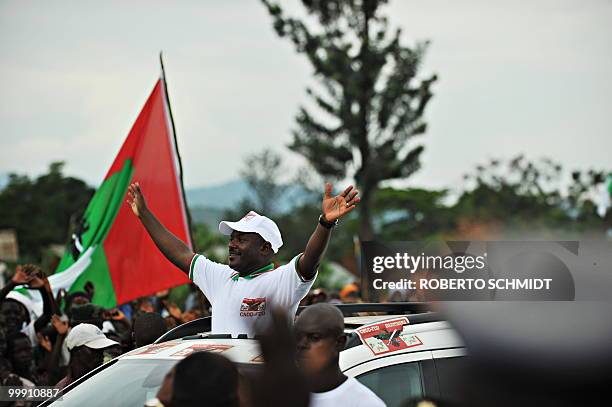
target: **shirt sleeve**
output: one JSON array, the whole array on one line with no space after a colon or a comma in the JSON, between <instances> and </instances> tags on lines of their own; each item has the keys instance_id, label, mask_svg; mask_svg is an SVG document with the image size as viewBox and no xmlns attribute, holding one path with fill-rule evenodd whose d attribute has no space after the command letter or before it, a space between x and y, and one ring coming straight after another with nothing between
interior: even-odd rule
<instances>
[{"instance_id":1,"label":"shirt sleeve","mask_svg":"<svg viewBox=\"0 0 612 407\"><path fill-rule=\"evenodd\" d=\"M292 259L289 263L273 272L279 272L278 276L277 293L275 297L275 302L282 306L293 306L301 301L305 297L312 286L318 274L318 271L312 279L308 280L304 280L298 272L297 269L299 260L302 255L302 252Z\"/></svg>"},{"instance_id":2,"label":"shirt sleeve","mask_svg":"<svg viewBox=\"0 0 612 407\"><path fill-rule=\"evenodd\" d=\"M200 254L195 254L191 261L189 272L189 278L198 286L209 301L213 304L217 293L227 279L231 278L231 269L226 265L220 264L212 261Z\"/></svg>"}]
</instances>

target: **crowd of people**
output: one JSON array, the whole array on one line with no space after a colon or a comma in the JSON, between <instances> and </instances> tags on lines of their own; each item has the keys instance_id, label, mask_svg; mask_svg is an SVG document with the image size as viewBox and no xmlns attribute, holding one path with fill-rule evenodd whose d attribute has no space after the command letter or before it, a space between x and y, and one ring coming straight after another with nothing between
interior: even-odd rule
<instances>
[{"instance_id":1,"label":"crowd of people","mask_svg":"<svg viewBox=\"0 0 612 407\"><path fill-rule=\"evenodd\" d=\"M68 294L61 290L54 296L45 273L36 265L26 264L17 266L10 280L0 291L0 385L19 387L47 386L64 387L111 359L129 351L152 343L167 331L182 324L211 314L211 305L199 290L192 289L182 305L169 302L168 291L141 298L112 309L105 309L92 303L96 287L88 282L83 290ZM332 334L328 347L317 347L316 355L335 359L345 339L333 346L343 332L342 317L335 307L323 308L323 315L315 313L320 305L359 301L359 285L353 282L339 291L311 290L301 301L300 305L311 305L313 311L305 312L295 326L295 332L288 333L292 327L285 327L277 320L273 338L274 343L263 348L272 363L286 364L288 356L303 361L303 372L294 372L293 376L309 373L316 381L314 390L324 390L329 386L319 381L324 377L317 367L316 358L307 359L309 346L303 343L312 337L312 326L308 328L308 321L331 321L336 325L322 328L321 336ZM220 386L230 386L230 393L234 392L239 403L238 379L231 379L237 374L234 366L221 356L198 353L186 359L169 372L160 390L159 397L164 406L195 405L203 397L210 401L219 392ZM19 287L40 291L43 302L43 313L36 317L28 305L9 293ZM209 367L221 373L215 376L201 375L205 383L200 386L180 386L182 374L191 378L186 382L193 383L194 371L208 371ZM277 345L283 334L289 343L297 338L293 349ZM335 367L329 374L336 382L340 374L336 359ZM257 396L248 397L251 401L258 397L265 399L270 396L259 391ZM274 375L278 374L278 366L271 370ZM355 386L351 379L345 387ZM190 396L194 399L191 405L188 401ZM290 385L296 387L299 379ZM284 372L292 367L283 366Z\"/></svg>"},{"instance_id":2,"label":"crowd of people","mask_svg":"<svg viewBox=\"0 0 612 407\"><path fill-rule=\"evenodd\" d=\"M61 290L55 296L51 291L47 277L39 267L29 264L17 266L13 275L0 291L0 380L2 385L25 386L64 386L105 362L132 349L151 343L168 330L178 325L203 316L209 312L202 300L184 313L177 305L168 301L167 292L155 296L145 297L112 309L106 309L91 303L96 288L90 283L86 284L84 290L67 294ZM39 290L43 301L43 313L37 316L18 296L8 295L17 287Z\"/></svg>"},{"instance_id":3,"label":"crowd of people","mask_svg":"<svg viewBox=\"0 0 612 407\"><path fill-rule=\"evenodd\" d=\"M153 342L169 328L210 313L212 333L253 336L264 334L261 344L264 360L264 373L249 388L249 405L239 394L236 367L220 355L204 354L191 356L178 363L168 374L157 397L164 406L193 406L202 404L219 406L262 405L298 405L321 407L345 404L350 399L353 406L385 406L371 390L340 372L338 357L346 341L342 315L336 307L324 302L341 300L320 290L309 293L317 276L318 268L339 219L351 211L359 201L358 193L351 185L338 195L332 196L332 184L326 184L322 202L322 213L303 251L285 265L274 263L274 256L284 242L275 221L252 211L238 221L222 221L218 230L229 237L228 264L217 263L194 251L164 227L149 209L139 185L135 183L128 188L128 204L162 254L180 270L187 274L197 288L189 300L191 306L184 313L162 295L144 299L108 311L92 304L96 288L89 282L83 290L67 294L60 290L55 294L41 269L33 265L18 266L12 278L0 293L0 323L5 334L2 356L2 383L25 386L52 385L63 388L103 363L138 346ZM8 294L20 285L39 291L44 304L42 315L34 317L25 305ZM300 303L311 304L291 328L287 322L294 319ZM355 299L359 287L353 286L344 291L345 297ZM193 307L194 295L206 298L210 304ZM285 383L282 391L273 390L279 383ZM278 396L289 391L284 402ZM180 377L190 377L190 383L183 381ZM262 331L267 325L273 333ZM198 372L215 372L211 374L195 374Z\"/></svg>"}]
</instances>

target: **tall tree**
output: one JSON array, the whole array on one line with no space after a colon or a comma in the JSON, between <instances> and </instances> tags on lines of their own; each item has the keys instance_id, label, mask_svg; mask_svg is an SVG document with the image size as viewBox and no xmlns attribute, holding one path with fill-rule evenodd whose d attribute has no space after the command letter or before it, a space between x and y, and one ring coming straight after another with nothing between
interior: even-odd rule
<instances>
[{"instance_id":1,"label":"tall tree","mask_svg":"<svg viewBox=\"0 0 612 407\"><path fill-rule=\"evenodd\" d=\"M401 44L401 29L390 31L388 21L380 9L388 0L301 0L306 11L320 22L317 27L308 26L305 21L285 16L279 4L266 0L262 0L274 22L274 28L280 37L289 37L298 52L304 54L312 65L321 88L319 93L308 87L307 92L324 115L315 117L307 108L301 107L296 118L297 125L290 148L303 155L323 177L340 179L353 174L359 187L362 199L358 209L360 213L360 237L367 240L373 237L371 207L373 194L382 181L409 177L420 168L419 158L424 146L408 143L413 137L425 133L426 125L423 119L424 110L432 95L430 88L437 76L421 80L417 79L417 71L427 46L426 42L418 43L413 49Z\"/></svg>"},{"instance_id":2,"label":"tall tree","mask_svg":"<svg viewBox=\"0 0 612 407\"><path fill-rule=\"evenodd\" d=\"M278 201L286 189L286 186L279 183L284 171L282 167L282 159L280 155L269 149L266 149L260 152L252 154L245 159L245 166L241 171L241 175L251 188L256 195L258 208L263 214L269 216L278 210Z\"/></svg>"}]
</instances>

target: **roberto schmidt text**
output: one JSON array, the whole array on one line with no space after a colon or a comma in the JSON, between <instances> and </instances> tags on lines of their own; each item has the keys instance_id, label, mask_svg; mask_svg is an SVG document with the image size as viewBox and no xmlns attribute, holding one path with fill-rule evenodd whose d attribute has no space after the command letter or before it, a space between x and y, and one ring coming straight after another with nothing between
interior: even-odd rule
<instances>
[{"instance_id":1,"label":"roberto schmidt text","mask_svg":"<svg viewBox=\"0 0 612 407\"><path fill-rule=\"evenodd\" d=\"M552 279L541 279L537 278L521 279L478 279L462 278L446 279L442 278L420 279L412 280L403 278L398 281L384 281L380 279L373 280L373 288L383 290L412 290L416 289L427 290L470 290L475 289L480 290L484 289L507 290L549 290Z\"/></svg>"}]
</instances>

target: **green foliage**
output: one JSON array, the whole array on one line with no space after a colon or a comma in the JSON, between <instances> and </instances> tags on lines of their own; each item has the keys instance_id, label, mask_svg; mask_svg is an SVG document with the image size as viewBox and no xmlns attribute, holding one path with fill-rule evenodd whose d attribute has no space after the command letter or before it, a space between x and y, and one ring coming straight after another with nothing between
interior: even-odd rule
<instances>
[{"instance_id":1,"label":"green foliage","mask_svg":"<svg viewBox=\"0 0 612 407\"><path fill-rule=\"evenodd\" d=\"M0 193L0 228L11 228L17 231L20 253L20 257L24 260L39 262L41 258L43 248L49 244L58 243L65 243L68 239L68 230L72 219L76 219L84 210L94 191L81 180L71 177L65 177L62 173L64 162L55 162L50 164L48 172L35 179L31 179L23 175L11 174L8 185Z\"/></svg>"},{"instance_id":2,"label":"green foliage","mask_svg":"<svg viewBox=\"0 0 612 407\"><path fill-rule=\"evenodd\" d=\"M568 196L565 203L571 215L576 221L584 224L593 222L593 214L596 209L594 204L588 197L595 195L594 191L599 186L608 182L608 177L612 177L612 172L591 170L585 172L577 171L571 172L572 182L569 188ZM607 223L612 227L612 212L609 207L606 215ZM608 193L612 193L608 184Z\"/></svg>"},{"instance_id":3,"label":"green foliage","mask_svg":"<svg viewBox=\"0 0 612 407\"><path fill-rule=\"evenodd\" d=\"M603 237L607 229L612 226L612 209L602 218L596 214L596 204L592 200L598 187L605 182L606 171L573 172L570 186L563 186L563 171L561 166L549 159L530 161L519 155L505 163L495 160L476 167L472 174L466 175L462 193L454 204L448 204L448 190L401 189L385 188L378 190L374 199L374 217L377 233L382 240L388 241L478 238L507 238L518 235L550 238Z\"/></svg>"},{"instance_id":4,"label":"green foliage","mask_svg":"<svg viewBox=\"0 0 612 407\"><path fill-rule=\"evenodd\" d=\"M452 208L446 206L443 202L449 192L445 190L435 191L413 188L403 189L383 188L376 192L374 200L375 215L378 225L378 234L387 241L427 240L443 238L455 228L454 216L455 214Z\"/></svg>"},{"instance_id":5,"label":"green foliage","mask_svg":"<svg viewBox=\"0 0 612 407\"><path fill-rule=\"evenodd\" d=\"M194 223L192 232L194 249L197 253L201 253L210 259L217 262L226 262L227 252L226 248L227 244L227 238L219 233L212 230L205 224L200 223L195 225Z\"/></svg>"},{"instance_id":6,"label":"green foliage","mask_svg":"<svg viewBox=\"0 0 612 407\"><path fill-rule=\"evenodd\" d=\"M493 160L484 166L477 166L475 174L464 177L468 183L474 184L473 189L462 194L457 205L458 213L462 216L466 216L484 221L503 219L508 220L512 217L517 217L519 222L526 221L530 223L537 219L549 221L553 218L563 217L564 213L560 207L561 196L559 191L554 189L547 191L547 186L551 186L560 179L561 168L548 160L538 164L524 161L523 157L519 156L509 162L505 171L499 161Z\"/></svg>"},{"instance_id":7,"label":"green foliage","mask_svg":"<svg viewBox=\"0 0 612 407\"><path fill-rule=\"evenodd\" d=\"M190 284L184 284L170 289L168 299L170 302L175 304L179 306L179 308L185 311L185 303L188 296L190 292Z\"/></svg>"},{"instance_id":8,"label":"green foliage","mask_svg":"<svg viewBox=\"0 0 612 407\"><path fill-rule=\"evenodd\" d=\"M464 177L472 185L471 189L464 191L453 209L455 219L473 219L483 223L494 221L500 224L504 229L517 232L540 231L559 236L559 232L577 232L594 231L603 235L611 214L609 210L607 217L603 219L597 215L595 205L591 199L594 189L605 180L604 171L589 171L586 177L582 177L580 172L574 172L567 192L563 191L560 184L562 179L562 166L548 159L543 159L538 162L527 161L522 155L508 161L505 167L497 160L493 160L484 166L477 166L475 174Z\"/></svg>"},{"instance_id":9,"label":"green foliage","mask_svg":"<svg viewBox=\"0 0 612 407\"><path fill-rule=\"evenodd\" d=\"M321 90L306 89L318 109L316 116L303 106L296 117L297 125L290 148L304 156L320 175L329 179L342 179L349 175L350 168L356 171L354 175L361 192L360 219L360 234L362 239L372 238L371 215L371 200L381 181L410 177L419 167L419 158L424 146L410 144L411 139L426 132L423 112L432 95L430 88L436 76L421 80L415 78L428 43L419 43L412 49L401 44L401 30L390 31L387 18L382 15L381 8L388 1L380 0L361 0L301 1L307 12L318 20L318 28L309 27L304 21L284 16L280 5L267 0L262 0L273 20L273 26L279 36L289 38L298 52L304 54L313 67Z\"/></svg>"},{"instance_id":10,"label":"green foliage","mask_svg":"<svg viewBox=\"0 0 612 407\"><path fill-rule=\"evenodd\" d=\"M328 264L330 263L326 261L322 261L319 267L317 277L313 285L313 289L319 288L330 289L339 291L342 287L350 281L340 280L335 277L333 268Z\"/></svg>"}]
</instances>

